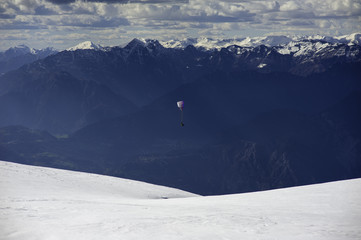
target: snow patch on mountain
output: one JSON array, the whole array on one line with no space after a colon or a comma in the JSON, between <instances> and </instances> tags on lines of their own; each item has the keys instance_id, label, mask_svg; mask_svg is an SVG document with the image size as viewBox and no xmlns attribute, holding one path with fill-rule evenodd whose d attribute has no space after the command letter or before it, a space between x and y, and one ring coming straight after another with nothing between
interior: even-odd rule
<instances>
[{"instance_id":1,"label":"snow patch on mountain","mask_svg":"<svg viewBox=\"0 0 361 240\"><path fill-rule=\"evenodd\" d=\"M100 45L92 43L94 42L89 41L85 41L83 42L78 44L78 45L71 47L65 50L67 50L68 51L83 50L87 49L98 50L100 50L104 48Z\"/></svg>"},{"instance_id":2,"label":"snow patch on mountain","mask_svg":"<svg viewBox=\"0 0 361 240\"><path fill-rule=\"evenodd\" d=\"M0 161L0 239L5 240L35 239L40 240L81 239L94 240L99 239L110 240L121 239L172 239L176 240L195 239L228 239L232 240L245 239L313 239L324 240L335 239L352 240L361 239L361 193L361 179L343 181L253 193L218 196L202 197L174 189L134 181L99 175L23 165Z\"/></svg>"},{"instance_id":3,"label":"snow patch on mountain","mask_svg":"<svg viewBox=\"0 0 361 240\"><path fill-rule=\"evenodd\" d=\"M361 33L352 33L354 34L340 36L333 38L335 39L339 42L341 43L350 44L361 45Z\"/></svg>"},{"instance_id":4,"label":"snow patch on mountain","mask_svg":"<svg viewBox=\"0 0 361 240\"><path fill-rule=\"evenodd\" d=\"M267 64L262 63L258 65L257 68L263 68L267 66Z\"/></svg>"},{"instance_id":5,"label":"snow patch on mountain","mask_svg":"<svg viewBox=\"0 0 361 240\"><path fill-rule=\"evenodd\" d=\"M33 53L34 54L36 50L32 48L30 48L27 46L23 44L16 46L8 49L6 52L11 53L15 56L17 55L21 55L29 53Z\"/></svg>"},{"instance_id":6,"label":"snow patch on mountain","mask_svg":"<svg viewBox=\"0 0 361 240\"><path fill-rule=\"evenodd\" d=\"M276 46L289 43L292 39L290 37L284 36L267 36L265 37L258 37L250 38L248 37L239 43L239 46L248 47L254 47L258 46L263 45L271 47L272 46Z\"/></svg>"},{"instance_id":7,"label":"snow patch on mountain","mask_svg":"<svg viewBox=\"0 0 361 240\"><path fill-rule=\"evenodd\" d=\"M147 47L149 51L162 48L170 48L183 49L190 45L199 48L207 50L219 50L223 48L227 48L234 45L246 48L253 48L262 45L269 47L275 47L280 54L295 54L295 56L306 55L312 54L316 51L322 50L328 46L337 46L337 44L361 45L361 33L353 33L353 34L335 37L324 36L320 35L306 36L293 36L275 35L259 37L252 37L228 39L210 38L205 37L193 38L176 39L165 41L160 41L151 39L135 38L126 45L125 48L132 49L136 46ZM100 45L95 44L90 41L86 41L67 49L69 51L74 51L80 49L109 50L109 47L103 47Z\"/></svg>"},{"instance_id":8,"label":"snow patch on mountain","mask_svg":"<svg viewBox=\"0 0 361 240\"><path fill-rule=\"evenodd\" d=\"M201 37L199 38L187 38L180 40L160 41L161 44L166 48L185 48L190 45L191 45L197 48L202 48L208 50L219 49L228 47L232 45L236 45L241 46L240 44L244 39L245 38L239 39L217 39L211 38Z\"/></svg>"},{"instance_id":9,"label":"snow patch on mountain","mask_svg":"<svg viewBox=\"0 0 361 240\"><path fill-rule=\"evenodd\" d=\"M300 56L310 56L314 54L316 52L321 51L328 47L332 46L336 46L338 44L331 44L327 42L319 42L303 41L297 42L293 41L289 43L281 46L280 45L277 49L278 52L282 54L294 54L295 57Z\"/></svg>"},{"instance_id":10,"label":"snow patch on mountain","mask_svg":"<svg viewBox=\"0 0 361 240\"><path fill-rule=\"evenodd\" d=\"M356 44L361 45L361 33L354 33L352 34L343 36L335 37L331 37L318 35L308 36L285 36L281 35L257 37L236 38L232 39L221 39L201 37L199 38L186 38L181 40L177 40L161 41L159 42L166 48L184 48L192 44L194 47L203 48L208 50L226 48L232 45L235 45L243 47L256 47L262 45L270 47L279 46L284 46L287 50L280 50L281 53L285 54L289 52L295 52L297 48L292 48L296 43L303 42L321 41L333 44L339 43L340 44Z\"/></svg>"},{"instance_id":11,"label":"snow patch on mountain","mask_svg":"<svg viewBox=\"0 0 361 240\"><path fill-rule=\"evenodd\" d=\"M39 49L31 48L23 44L13 47L10 48L3 52L0 52L0 58L8 58L6 59L13 58L19 56L21 56L27 54L37 55L38 54L45 54L49 55L57 52L54 48L50 47L48 47L44 49Z\"/></svg>"}]
</instances>

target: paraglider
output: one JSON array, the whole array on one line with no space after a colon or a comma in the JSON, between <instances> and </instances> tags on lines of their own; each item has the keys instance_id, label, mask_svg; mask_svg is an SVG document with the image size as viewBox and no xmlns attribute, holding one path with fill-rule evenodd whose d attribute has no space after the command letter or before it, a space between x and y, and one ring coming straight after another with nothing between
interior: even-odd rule
<instances>
[{"instance_id":1,"label":"paraglider","mask_svg":"<svg viewBox=\"0 0 361 240\"><path fill-rule=\"evenodd\" d=\"M178 100L177 105L181 112L181 126L183 127L184 126L183 119L183 112L184 102L183 101L179 101Z\"/></svg>"}]
</instances>

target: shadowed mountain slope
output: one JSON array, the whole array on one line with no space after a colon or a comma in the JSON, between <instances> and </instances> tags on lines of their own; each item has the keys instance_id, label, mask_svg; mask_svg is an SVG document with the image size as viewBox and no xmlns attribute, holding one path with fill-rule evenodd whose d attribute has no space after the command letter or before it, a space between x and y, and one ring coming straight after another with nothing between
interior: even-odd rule
<instances>
[{"instance_id":1,"label":"shadowed mountain slope","mask_svg":"<svg viewBox=\"0 0 361 240\"><path fill-rule=\"evenodd\" d=\"M37 141L36 133L32 133L33 139L25 143L19 137L15 139L9 128L2 128L2 136L8 134L9 138L2 141L0 146L5 150L0 158L11 161L24 161L28 163L94 172L136 179L179 188L203 194L214 194L252 191L358 177L360 172L360 136L359 132L360 112L360 66L347 64L335 67L326 72L305 77L300 77L285 73L227 72L216 71L193 82L186 84L163 96L133 114L122 117L97 122L74 133L69 138ZM184 115L185 128L180 126L180 113L176 105L177 100L185 100ZM32 144L36 144L29 152L24 151Z\"/></svg>"}]
</instances>

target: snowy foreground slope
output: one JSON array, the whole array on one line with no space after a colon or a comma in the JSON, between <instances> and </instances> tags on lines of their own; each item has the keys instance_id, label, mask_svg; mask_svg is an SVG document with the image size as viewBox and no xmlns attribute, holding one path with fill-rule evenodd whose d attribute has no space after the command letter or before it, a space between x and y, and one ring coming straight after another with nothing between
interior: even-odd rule
<instances>
[{"instance_id":1,"label":"snowy foreground slope","mask_svg":"<svg viewBox=\"0 0 361 240\"><path fill-rule=\"evenodd\" d=\"M295 239L361 239L361 179L306 186L254 193L206 197L202 197L178 190L139 182L98 175L22 165L0 161L0 239L24 239L28 240L57 239L105 239L138 239Z\"/></svg>"}]
</instances>

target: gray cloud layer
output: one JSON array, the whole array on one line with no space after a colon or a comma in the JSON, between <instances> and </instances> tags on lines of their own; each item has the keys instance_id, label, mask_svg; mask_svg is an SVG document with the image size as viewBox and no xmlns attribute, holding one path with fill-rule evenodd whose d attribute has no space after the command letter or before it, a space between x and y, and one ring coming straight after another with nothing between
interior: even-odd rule
<instances>
[{"instance_id":1,"label":"gray cloud layer","mask_svg":"<svg viewBox=\"0 0 361 240\"><path fill-rule=\"evenodd\" d=\"M187 3L190 1L186 0L81 0L81 1L89 3L94 2L102 3L106 3L110 4L115 3L127 4L132 3L153 4L164 3ZM68 4L76 2L76 0L45 0L54 4Z\"/></svg>"}]
</instances>

